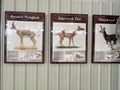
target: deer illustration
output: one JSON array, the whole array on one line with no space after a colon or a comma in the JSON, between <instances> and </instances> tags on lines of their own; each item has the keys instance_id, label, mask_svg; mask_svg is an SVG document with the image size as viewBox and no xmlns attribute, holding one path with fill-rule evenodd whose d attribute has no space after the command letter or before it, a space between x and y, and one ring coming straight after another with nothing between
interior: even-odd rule
<instances>
[{"instance_id":1,"label":"deer illustration","mask_svg":"<svg viewBox=\"0 0 120 90\"><path fill-rule=\"evenodd\" d=\"M17 35L20 37L20 44L22 47L23 43L23 38L25 37L29 37L33 44L33 46L36 45L36 41L34 37L35 37L36 34L32 31L28 30L24 30L23 28L23 30L17 29L14 23L13 21L11 29L16 30Z\"/></svg>"},{"instance_id":2,"label":"deer illustration","mask_svg":"<svg viewBox=\"0 0 120 90\"><path fill-rule=\"evenodd\" d=\"M103 33L104 39L105 39L107 44L109 44L109 47L110 45L113 50L113 44L116 44L117 43L117 39L115 34L112 34L108 35L105 30L105 27L102 27L100 24L101 29L100 33ZM112 42L113 42L113 43L112 44Z\"/></svg>"},{"instance_id":3,"label":"deer illustration","mask_svg":"<svg viewBox=\"0 0 120 90\"><path fill-rule=\"evenodd\" d=\"M71 33L66 33L65 30L63 30L59 33L55 35L59 35L60 38L59 43L60 41L60 46L64 46L62 42L63 42L64 38L68 38L69 40L69 48L71 44L72 41L74 47L74 43L73 38L77 33L75 32L82 30L84 30L84 28L83 28L79 26L78 26L76 30L75 30Z\"/></svg>"}]
</instances>

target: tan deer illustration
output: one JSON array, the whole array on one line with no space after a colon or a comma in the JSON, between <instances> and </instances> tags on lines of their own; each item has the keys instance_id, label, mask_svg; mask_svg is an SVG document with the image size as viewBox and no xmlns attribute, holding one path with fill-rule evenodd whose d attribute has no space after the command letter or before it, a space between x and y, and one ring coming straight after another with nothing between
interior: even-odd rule
<instances>
[{"instance_id":1,"label":"tan deer illustration","mask_svg":"<svg viewBox=\"0 0 120 90\"><path fill-rule=\"evenodd\" d=\"M66 33L65 30L63 30L59 33L55 35L59 35L60 40L59 43L60 41L60 46L64 46L62 42L63 42L64 38L68 38L69 40L69 48L71 44L71 41L74 47L74 42L73 38L77 33L75 32L80 31L85 29L83 28L79 26L78 25L77 29L76 29L71 33Z\"/></svg>"},{"instance_id":2,"label":"tan deer illustration","mask_svg":"<svg viewBox=\"0 0 120 90\"><path fill-rule=\"evenodd\" d=\"M30 38L31 42L32 41L34 47L36 45L36 41L35 38L36 34L32 31L23 29L24 30L21 30L17 28L16 27L13 21L11 29L16 30L17 35L20 37L20 45L23 46L24 45L23 42L23 38L27 37Z\"/></svg>"}]
</instances>

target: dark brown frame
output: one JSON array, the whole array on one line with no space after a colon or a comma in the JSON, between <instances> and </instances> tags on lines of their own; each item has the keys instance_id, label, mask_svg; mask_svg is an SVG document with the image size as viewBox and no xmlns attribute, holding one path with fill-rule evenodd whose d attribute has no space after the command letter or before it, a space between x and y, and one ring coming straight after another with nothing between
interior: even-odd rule
<instances>
[{"instance_id":1,"label":"dark brown frame","mask_svg":"<svg viewBox=\"0 0 120 90\"><path fill-rule=\"evenodd\" d=\"M101 28L101 26L100 25L102 25L103 27L105 27L105 31L106 31L107 35L111 35L108 33L107 32L110 32L110 31L107 31L107 30L110 30L108 29L106 30L106 28L107 26L109 26L110 23L110 25L113 24L114 25L115 24L116 25L116 23L119 16L116 15L93 15L93 30L92 30L92 33L93 35L92 35L93 37L92 37L92 43L93 45L92 45L92 63L102 63L102 64L111 64L112 63L113 64L113 63L120 63L120 61L118 61L118 59L115 58L116 59L116 61L112 61L112 60L115 60L111 58L112 56L111 57L108 57L109 54L112 55L112 52L114 54L116 51L114 51L114 49L111 49L111 50L104 50L104 51L99 52L97 50L94 49L97 48L97 45L95 44L96 37L98 36L98 33L100 33L100 32L98 32L98 29L97 28L98 28L97 26L98 24L99 28ZM103 35L104 41L106 42L106 41ZM104 46L99 46L100 47L103 48ZM99 55L101 55L101 56L98 56L98 54L97 53L99 53ZM100 57L102 57L102 59L99 59ZM101 36L103 33L101 33ZM107 46L108 48L111 48ZM97 31L98 33L96 33ZM100 54L100 53L102 53L102 54ZM109 60L111 60L110 62ZM96 28L95 25L96 25ZM105 26L106 25L106 27ZM111 26L111 27L113 27ZM114 34L114 35L116 35ZM109 44L109 42L108 43ZM98 44L98 45L100 45ZM113 47L114 48L114 46ZM104 54L102 55L102 54ZM97 30L96 29L97 29ZM115 29L114 29L115 30ZM102 40L102 39L101 39ZM99 41L99 40L98 40ZM105 44L105 43L104 43ZM107 45L107 44L106 44ZM111 54L110 54L111 53ZM107 61L108 60L108 61Z\"/></svg>"},{"instance_id":2,"label":"dark brown frame","mask_svg":"<svg viewBox=\"0 0 120 90\"><path fill-rule=\"evenodd\" d=\"M88 15L86 14L74 14L60 13L51 13L51 36L50 47L51 45L50 50L50 57L51 55L50 59L50 63L55 64L83 64L87 63L87 36L88 32L87 34L88 30ZM74 23L72 24L76 23L80 23L78 24L84 23L85 25L86 30L85 33L86 33L85 36L86 37L85 40L85 45L86 45L84 53L85 56L83 57L85 58L84 61L56 61L52 58L56 58L54 57L54 53L53 40L54 42L53 37L54 35L52 31L54 26L53 25L54 22L61 23ZM59 17L66 18L72 18L70 19L61 19L60 21ZM69 51L74 53L76 51L72 51L72 48L71 51ZM62 51L63 54L64 50L64 48ZM76 19L74 18L78 18L78 20ZM79 52L80 54L80 51Z\"/></svg>"},{"instance_id":3,"label":"dark brown frame","mask_svg":"<svg viewBox=\"0 0 120 90\"><path fill-rule=\"evenodd\" d=\"M29 23L30 22L40 22L44 24L42 24L42 28L43 30L41 34L43 35L39 38L43 38L40 40L42 40L41 44L42 42L41 48L43 49L40 49L40 51L37 50L39 49L33 50L35 51L31 50L26 50L34 53L35 52L39 51L37 52L40 52L41 56L40 59L39 59L35 61L21 61L23 60L20 61L19 62L17 57L16 61L11 61L7 60L10 59L10 57L9 59L7 55L9 54L6 52L10 51L7 49L7 35L6 34L4 35L5 37L5 41L4 46L5 44L4 53L5 58L4 61L6 63L13 63L28 64L43 64L44 62L44 48L45 44L44 46L45 40L45 13L30 12L26 12L14 11L5 11L5 33L7 32L6 28L7 28L6 24L8 20L11 21L15 21L13 22L18 21L23 21L24 23L24 21ZM14 18L11 16L16 16ZM17 50L18 53L20 50ZM28 57L27 54L26 57ZM27 18L30 17L32 18ZM39 47L38 45L37 47Z\"/></svg>"}]
</instances>

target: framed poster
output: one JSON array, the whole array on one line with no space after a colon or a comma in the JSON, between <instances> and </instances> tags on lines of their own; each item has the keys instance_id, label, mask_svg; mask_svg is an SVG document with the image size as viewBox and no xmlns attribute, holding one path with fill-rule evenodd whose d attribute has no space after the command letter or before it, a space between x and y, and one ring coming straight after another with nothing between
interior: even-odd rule
<instances>
[{"instance_id":1,"label":"framed poster","mask_svg":"<svg viewBox=\"0 0 120 90\"><path fill-rule=\"evenodd\" d=\"M120 38L117 37L118 30L116 33L117 28L116 30L116 24L118 20L119 16L107 15L93 15L93 46L92 61L94 63L120 63ZM120 27L119 25L119 29L120 30ZM120 31L119 30L119 33L120 33Z\"/></svg>"},{"instance_id":2,"label":"framed poster","mask_svg":"<svg viewBox=\"0 0 120 90\"><path fill-rule=\"evenodd\" d=\"M32 63L43 63L44 61L44 33L45 15L44 13L26 12L22 12L6 11L5 14L5 53L5 63Z\"/></svg>"},{"instance_id":3,"label":"framed poster","mask_svg":"<svg viewBox=\"0 0 120 90\"><path fill-rule=\"evenodd\" d=\"M52 13L51 16L51 63L68 64L73 64L85 63L87 62L86 58L87 60L87 33L88 19L88 15L86 14L68 14L56 13Z\"/></svg>"}]
</instances>

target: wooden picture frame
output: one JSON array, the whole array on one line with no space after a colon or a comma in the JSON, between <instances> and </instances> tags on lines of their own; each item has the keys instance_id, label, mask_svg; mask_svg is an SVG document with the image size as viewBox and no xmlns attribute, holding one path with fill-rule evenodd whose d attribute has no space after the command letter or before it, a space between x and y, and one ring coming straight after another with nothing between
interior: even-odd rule
<instances>
[{"instance_id":1,"label":"wooden picture frame","mask_svg":"<svg viewBox=\"0 0 120 90\"><path fill-rule=\"evenodd\" d=\"M119 17L120 16L112 15L93 15L93 39L92 52L93 50L92 55L92 63L109 63L107 64L112 63L120 63L120 43L118 42L118 38L116 36L116 23Z\"/></svg>"},{"instance_id":2,"label":"wooden picture frame","mask_svg":"<svg viewBox=\"0 0 120 90\"><path fill-rule=\"evenodd\" d=\"M44 63L44 36L45 32L44 28L45 24L45 15L44 13L28 12L10 11L5 11L5 44L5 48L4 52L5 58L4 62L7 63L21 63L25 64L28 63L32 64L36 63L37 64L42 63L40 64Z\"/></svg>"},{"instance_id":3,"label":"wooden picture frame","mask_svg":"<svg viewBox=\"0 0 120 90\"><path fill-rule=\"evenodd\" d=\"M50 62L53 64L74 64L87 63L87 39L88 19L88 15L86 14L73 14L57 13L51 13L51 44L51 49L50 47L51 55L50 53L51 58Z\"/></svg>"}]
</instances>

